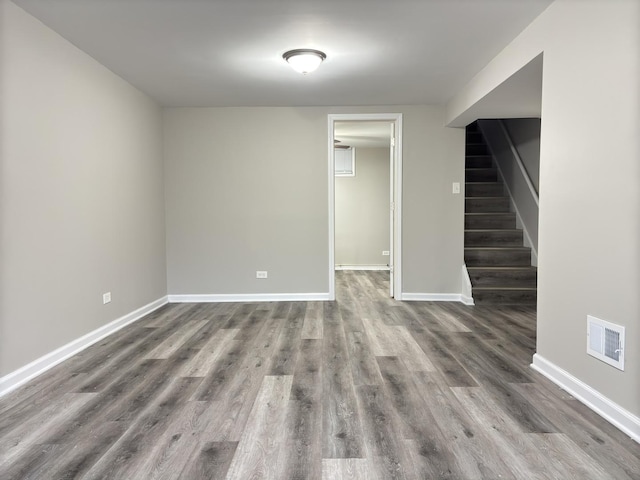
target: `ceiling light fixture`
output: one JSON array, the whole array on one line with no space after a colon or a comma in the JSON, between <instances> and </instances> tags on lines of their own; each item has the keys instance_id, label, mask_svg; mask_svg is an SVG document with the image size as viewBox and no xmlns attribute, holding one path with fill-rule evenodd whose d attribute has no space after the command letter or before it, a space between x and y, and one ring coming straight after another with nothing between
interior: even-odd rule
<instances>
[{"instance_id":1,"label":"ceiling light fixture","mask_svg":"<svg viewBox=\"0 0 640 480\"><path fill-rule=\"evenodd\" d=\"M294 70L305 75L314 71L318 68L322 61L326 59L326 54L320 51L311 49L296 49L288 51L283 54L283 59L287 61Z\"/></svg>"}]
</instances>

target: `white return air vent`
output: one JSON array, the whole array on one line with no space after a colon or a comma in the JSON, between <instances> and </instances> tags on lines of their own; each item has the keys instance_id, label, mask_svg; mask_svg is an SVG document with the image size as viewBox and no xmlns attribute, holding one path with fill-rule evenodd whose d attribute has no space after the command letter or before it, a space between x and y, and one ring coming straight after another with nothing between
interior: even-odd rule
<instances>
[{"instance_id":1,"label":"white return air vent","mask_svg":"<svg viewBox=\"0 0 640 480\"><path fill-rule=\"evenodd\" d=\"M597 318L592 316L587 316L587 353L592 356L600 360L621 370L624 370L624 347L625 327L614 324Z\"/></svg>"}]
</instances>

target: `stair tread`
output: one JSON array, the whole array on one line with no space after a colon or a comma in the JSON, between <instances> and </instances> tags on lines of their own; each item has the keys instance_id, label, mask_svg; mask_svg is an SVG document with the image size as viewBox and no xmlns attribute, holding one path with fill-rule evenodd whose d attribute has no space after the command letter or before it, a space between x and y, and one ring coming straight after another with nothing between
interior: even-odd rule
<instances>
[{"instance_id":1,"label":"stair tread","mask_svg":"<svg viewBox=\"0 0 640 480\"><path fill-rule=\"evenodd\" d=\"M483 291L490 291L494 290L505 291L535 291L538 289L535 287L518 287L488 286L486 287L472 287L473 290L478 291L478 290Z\"/></svg>"},{"instance_id":2,"label":"stair tread","mask_svg":"<svg viewBox=\"0 0 640 480\"><path fill-rule=\"evenodd\" d=\"M511 246L502 246L498 247L490 246L478 246L474 247L464 247L466 251L467 250L521 250L531 250L531 248L529 247Z\"/></svg>"},{"instance_id":3,"label":"stair tread","mask_svg":"<svg viewBox=\"0 0 640 480\"><path fill-rule=\"evenodd\" d=\"M474 211L470 212L465 212L465 216L476 217L494 216L501 217L515 217L515 212L505 211L507 212L502 211L492 212L494 211L485 212L483 211L479 212ZM507 228L506 226L502 228Z\"/></svg>"},{"instance_id":4,"label":"stair tread","mask_svg":"<svg viewBox=\"0 0 640 480\"><path fill-rule=\"evenodd\" d=\"M522 232L522 229L512 228L479 228L477 229L466 229L463 231L468 232Z\"/></svg>"},{"instance_id":5,"label":"stair tread","mask_svg":"<svg viewBox=\"0 0 640 480\"><path fill-rule=\"evenodd\" d=\"M477 266L471 266L466 268L469 270L496 270L494 271L507 270L509 271L514 270L535 270L538 268L534 266Z\"/></svg>"},{"instance_id":6,"label":"stair tread","mask_svg":"<svg viewBox=\"0 0 640 480\"><path fill-rule=\"evenodd\" d=\"M503 196L504 194L504 184L498 182L468 183L468 181L465 185L465 198L485 198L490 195L496 196L494 195Z\"/></svg>"}]
</instances>

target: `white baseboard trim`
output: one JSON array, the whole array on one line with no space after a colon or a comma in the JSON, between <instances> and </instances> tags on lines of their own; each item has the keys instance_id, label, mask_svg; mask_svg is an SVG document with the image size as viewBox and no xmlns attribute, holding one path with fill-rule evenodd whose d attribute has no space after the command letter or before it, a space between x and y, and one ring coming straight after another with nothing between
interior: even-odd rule
<instances>
[{"instance_id":1,"label":"white baseboard trim","mask_svg":"<svg viewBox=\"0 0 640 480\"><path fill-rule=\"evenodd\" d=\"M536 353L533 357L533 362L530 367L543 375L622 431L640 444L640 418L628 411L605 396L569 373Z\"/></svg>"},{"instance_id":2,"label":"white baseboard trim","mask_svg":"<svg viewBox=\"0 0 640 480\"><path fill-rule=\"evenodd\" d=\"M461 302L466 305L472 306L475 305L472 295L473 292L472 287L466 264L463 263L462 268L462 285Z\"/></svg>"},{"instance_id":3,"label":"white baseboard trim","mask_svg":"<svg viewBox=\"0 0 640 480\"><path fill-rule=\"evenodd\" d=\"M132 323L168 303L168 298L165 296L111 322L45 355L9 374L0 379L0 397L8 393L67 359L129 324Z\"/></svg>"},{"instance_id":4,"label":"white baseboard trim","mask_svg":"<svg viewBox=\"0 0 640 480\"><path fill-rule=\"evenodd\" d=\"M389 271L390 267L387 265L335 265L335 270L352 270L373 271Z\"/></svg>"},{"instance_id":5,"label":"white baseboard trim","mask_svg":"<svg viewBox=\"0 0 640 480\"><path fill-rule=\"evenodd\" d=\"M428 293L402 293L401 300L406 301L428 301L433 302L437 301L454 302L463 302L463 296L460 294L442 294L434 293L436 294Z\"/></svg>"},{"instance_id":6,"label":"white baseboard trim","mask_svg":"<svg viewBox=\"0 0 640 480\"><path fill-rule=\"evenodd\" d=\"M461 300L460 300L464 305L473 306L475 305L474 299L471 297L465 295L461 295Z\"/></svg>"},{"instance_id":7,"label":"white baseboard trim","mask_svg":"<svg viewBox=\"0 0 640 480\"><path fill-rule=\"evenodd\" d=\"M189 294L169 295L167 300L171 303L212 303L233 302L237 303L256 302L302 301L326 301L330 300L329 293L289 293L287 294Z\"/></svg>"}]
</instances>

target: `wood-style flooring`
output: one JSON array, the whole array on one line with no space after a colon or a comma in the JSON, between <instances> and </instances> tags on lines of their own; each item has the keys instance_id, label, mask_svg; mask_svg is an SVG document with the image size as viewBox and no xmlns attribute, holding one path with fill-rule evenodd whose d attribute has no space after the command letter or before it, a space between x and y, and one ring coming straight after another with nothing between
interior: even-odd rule
<instances>
[{"instance_id":1,"label":"wood-style flooring","mask_svg":"<svg viewBox=\"0 0 640 480\"><path fill-rule=\"evenodd\" d=\"M389 298L387 272L337 272L337 302L170 304L108 337L0 400L0 479L238 479L640 479L640 446L528 367L535 349L535 310L527 307L471 307L450 303L397 302Z\"/></svg>"}]
</instances>

